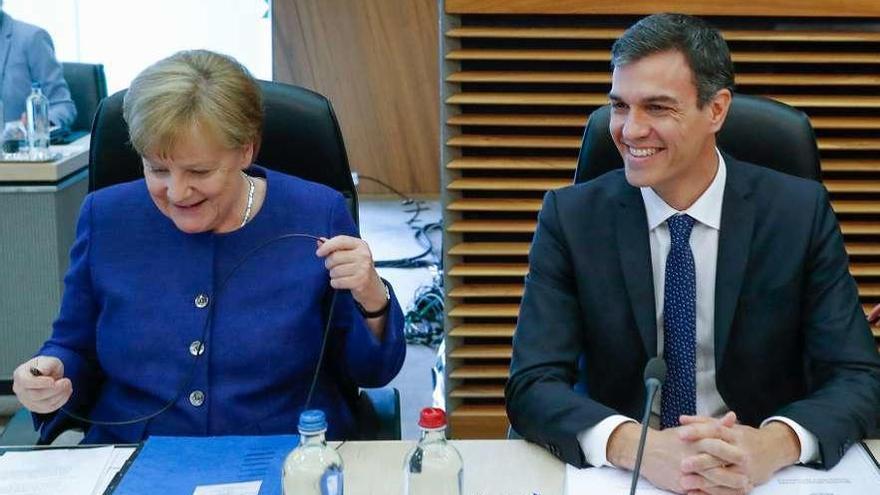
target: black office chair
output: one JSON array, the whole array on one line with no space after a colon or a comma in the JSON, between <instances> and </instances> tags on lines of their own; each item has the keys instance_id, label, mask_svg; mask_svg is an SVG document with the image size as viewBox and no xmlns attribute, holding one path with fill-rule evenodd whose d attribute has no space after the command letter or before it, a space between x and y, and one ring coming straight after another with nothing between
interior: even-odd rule
<instances>
[{"instance_id":1,"label":"black office chair","mask_svg":"<svg viewBox=\"0 0 880 495\"><path fill-rule=\"evenodd\" d=\"M348 202L352 217L358 222L357 197L341 132L331 104L324 96L300 87L275 82L259 81L264 100L265 116L262 140L258 156L255 162L265 167L329 186L343 194ZM89 191L143 177L142 160L129 144L128 129L122 117L122 104L126 89L114 94L102 102L92 126L89 174Z\"/></svg>"},{"instance_id":2,"label":"black office chair","mask_svg":"<svg viewBox=\"0 0 880 495\"><path fill-rule=\"evenodd\" d=\"M819 155L814 132L808 118L804 113L785 104L763 97L740 94L735 94L725 123L718 136L718 148L740 160L765 166L788 174L819 181L821 177ZM612 140L609 130L610 106L606 105L594 111L590 116L581 145L575 176L575 184L586 181L623 166L622 159Z\"/></svg>"},{"instance_id":3,"label":"black office chair","mask_svg":"<svg viewBox=\"0 0 880 495\"><path fill-rule=\"evenodd\" d=\"M259 81L264 100L265 118L261 147L256 163L269 168L332 187L345 196L354 220L358 222L357 194L352 178L340 129L330 102L323 96L300 87L274 82ZM123 90L100 102L92 127L89 170L89 191L144 177L141 158L130 145L127 127L122 116ZM356 412L359 440L399 440L401 436L401 417L399 391L390 387L358 390L352 383L342 383L349 403ZM28 412L23 409L18 412L0 437L0 445L35 444L38 439Z\"/></svg>"},{"instance_id":4,"label":"black office chair","mask_svg":"<svg viewBox=\"0 0 880 495\"><path fill-rule=\"evenodd\" d=\"M77 117L71 125L69 131L80 136L88 133L91 129L93 119L100 103L107 95L107 88L103 65L82 63L64 62L62 66L64 78L70 90L71 96L77 111Z\"/></svg>"},{"instance_id":5,"label":"black office chair","mask_svg":"<svg viewBox=\"0 0 880 495\"><path fill-rule=\"evenodd\" d=\"M819 153L814 132L808 118L804 113L785 104L758 96L735 94L726 121L718 136L718 148L738 159L761 165L793 175L818 181L821 180ZM606 105L596 110L590 115L580 149L574 182L579 183L598 177L609 171L623 167L622 159L611 137L609 129L610 106ZM580 393L588 393L586 379L586 366L582 355L578 365L578 381L573 388ZM513 428L508 427L508 439L522 438Z\"/></svg>"}]
</instances>

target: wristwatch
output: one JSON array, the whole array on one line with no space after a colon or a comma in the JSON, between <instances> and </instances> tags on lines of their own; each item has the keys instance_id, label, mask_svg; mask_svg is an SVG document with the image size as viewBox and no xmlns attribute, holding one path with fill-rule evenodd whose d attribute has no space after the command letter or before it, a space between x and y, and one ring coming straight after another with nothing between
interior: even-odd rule
<instances>
[{"instance_id":1,"label":"wristwatch","mask_svg":"<svg viewBox=\"0 0 880 495\"><path fill-rule=\"evenodd\" d=\"M390 287L387 281L381 278L380 279L384 287L385 297L385 303L381 309L374 311L368 311L359 303L355 300L354 302L356 307L363 317L368 319L377 318L387 313L390 307L390 300L391 298Z\"/></svg>"}]
</instances>

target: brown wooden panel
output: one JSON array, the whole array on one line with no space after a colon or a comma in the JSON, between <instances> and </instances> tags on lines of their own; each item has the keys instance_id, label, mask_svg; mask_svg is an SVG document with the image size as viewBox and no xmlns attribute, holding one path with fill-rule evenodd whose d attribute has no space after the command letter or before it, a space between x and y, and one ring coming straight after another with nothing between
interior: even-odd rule
<instances>
[{"instance_id":1,"label":"brown wooden panel","mask_svg":"<svg viewBox=\"0 0 880 495\"><path fill-rule=\"evenodd\" d=\"M880 202L873 200L834 200L832 204L834 211L838 214L880 214Z\"/></svg>"},{"instance_id":2,"label":"brown wooden panel","mask_svg":"<svg viewBox=\"0 0 880 495\"><path fill-rule=\"evenodd\" d=\"M454 222L447 227L448 232L459 233L473 232L496 233L529 233L534 232L537 222L528 220L462 220Z\"/></svg>"},{"instance_id":3,"label":"brown wooden panel","mask_svg":"<svg viewBox=\"0 0 880 495\"><path fill-rule=\"evenodd\" d=\"M746 16L793 16L816 17L873 17L880 16L880 3L873 0L840 0L836 1L822 0L773 0L730 2L721 2L714 0L668 0L662 4L662 11L679 12L697 15ZM617 0L475 0L445 0L445 11L450 14L609 14L642 15L658 12L658 3L654 0L632 0L625 2Z\"/></svg>"},{"instance_id":4,"label":"brown wooden panel","mask_svg":"<svg viewBox=\"0 0 880 495\"><path fill-rule=\"evenodd\" d=\"M447 124L452 125L486 126L537 127L565 127L584 128L587 123L587 117L581 114L563 115L517 114L459 114L451 116L447 119Z\"/></svg>"},{"instance_id":5,"label":"brown wooden panel","mask_svg":"<svg viewBox=\"0 0 880 495\"><path fill-rule=\"evenodd\" d=\"M462 199L456 200L448 204L447 209L454 211L483 211L512 212L523 211L536 212L540 210L543 201L539 199Z\"/></svg>"},{"instance_id":6,"label":"brown wooden panel","mask_svg":"<svg viewBox=\"0 0 880 495\"><path fill-rule=\"evenodd\" d=\"M519 310L519 304L459 304L449 309L449 317L497 318L517 318Z\"/></svg>"},{"instance_id":7,"label":"brown wooden panel","mask_svg":"<svg viewBox=\"0 0 880 495\"><path fill-rule=\"evenodd\" d=\"M838 137L834 138L821 138L817 139L817 143L820 150L880 150L880 138L864 138L860 137L856 138Z\"/></svg>"},{"instance_id":8,"label":"brown wooden panel","mask_svg":"<svg viewBox=\"0 0 880 495\"><path fill-rule=\"evenodd\" d=\"M850 271L854 277L875 277L880 276L880 263L850 263Z\"/></svg>"},{"instance_id":9,"label":"brown wooden panel","mask_svg":"<svg viewBox=\"0 0 880 495\"><path fill-rule=\"evenodd\" d=\"M448 296L452 298L479 298L502 297L522 297L524 290L523 284L471 284L469 285L459 285L455 287L448 292Z\"/></svg>"},{"instance_id":10,"label":"brown wooden panel","mask_svg":"<svg viewBox=\"0 0 880 495\"><path fill-rule=\"evenodd\" d=\"M874 96L842 95L833 95L824 94L820 95L765 95L792 106L798 107L815 108L833 108L837 107L846 108L880 108L880 97Z\"/></svg>"},{"instance_id":11,"label":"brown wooden panel","mask_svg":"<svg viewBox=\"0 0 880 495\"><path fill-rule=\"evenodd\" d=\"M880 171L880 160L848 159L823 159L821 165L823 172L873 172Z\"/></svg>"},{"instance_id":12,"label":"brown wooden panel","mask_svg":"<svg viewBox=\"0 0 880 495\"><path fill-rule=\"evenodd\" d=\"M469 48L448 51L446 60L457 61L474 60L568 62L610 62L610 51L604 50L546 49L486 49ZM732 51L731 56L734 63L760 63L797 64L812 63L837 64L880 64L880 54L860 52L818 52L802 51L792 52L770 51L766 52Z\"/></svg>"},{"instance_id":13,"label":"brown wooden panel","mask_svg":"<svg viewBox=\"0 0 880 495\"><path fill-rule=\"evenodd\" d=\"M439 108L437 104L439 89L438 63L438 13L435 0L390 1L386 0L273 0L272 15L273 43L273 74L275 80L304 86L327 96L333 104L341 127L353 171L379 178L405 193L439 193ZM364 180L359 187L362 192L388 192Z\"/></svg>"},{"instance_id":14,"label":"brown wooden panel","mask_svg":"<svg viewBox=\"0 0 880 495\"><path fill-rule=\"evenodd\" d=\"M571 179L534 178L465 178L451 181L446 188L452 190L500 190L523 191L543 191L554 189L571 185Z\"/></svg>"},{"instance_id":15,"label":"brown wooden panel","mask_svg":"<svg viewBox=\"0 0 880 495\"><path fill-rule=\"evenodd\" d=\"M540 83L563 84L611 84L611 72L535 71L461 71L454 73L447 77L447 82L460 83L468 82L481 83ZM869 74L797 74L775 73L744 73L736 76L736 82L738 86L760 85L799 86L827 85L832 86L875 86L880 85L880 76Z\"/></svg>"},{"instance_id":16,"label":"brown wooden panel","mask_svg":"<svg viewBox=\"0 0 880 495\"><path fill-rule=\"evenodd\" d=\"M624 29L606 28L530 27L464 26L447 30L445 36L452 38L520 39L528 40L535 39L550 39L605 40L614 41L623 33ZM729 41L776 41L799 42L880 42L880 32L866 31L836 31L794 30L777 31L771 30L722 30L724 38Z\"/></svg>"},{"instance_id":17,"label":"brown wooden panel","mask_svg":"<svg viewBox=\"0 0 880 495\"><path fill-rule=\"evenodd\" d=\"M814 116L810 118L812 126L816 129L880 129L880 118L876 117L858 117L836 116Z\"/></svg>"},{"instance_id":18,"label":"brown wooden panel","mask_svg":"<svg viewBox=\"0 0 880 495\"><path fill-rule=\"evenodd\" d=\"M488 338L507 337L512 337L515 330L515 325L493 324L463 324L453 328L448 334L453 337L484 337Z\"/></svg>"},{"instance_id":19,"label":"brown wooden panel","mask_svg":"<svg viewBox=\"0 0 880 495\"><path fill-rule=\"evenodd\" d=\"M504 398L504 384L463 384L453 388L449 393L450 398Z\"/></svg>"},{"instance_id":20,"label":"brown wooden panel","mask_svg":"<svg viewBox=\"0 0 880 495\"><path fill-rule=\"evenodd\" d=\"M875 193L880 192L880 180L825 180L824 183L829 192L836 193Z\"/></svg>"},{"instance_id":21,"label":"brown wooden panel","mask_svg":"<svg viewBox=\"0 0 880 495\"><path fill-rule=\"evenodd\" d=\"M572 159L543 157L463 157L454 159L447 164L447 168L459 170L475 169L494 170L575 170L576 166L576 161Z\"/></svg>"},{"instance_id":22,"label":"brown wooden panel","mask_svg":"<svg viewBox=\"0 0 880 495\"><path fill-rule=\"evenodd\" d=\"M508 359L512 357L512 349L511 345L503 344L469 344L459 346L449 352L449 357L455 359Z\"/></svg>"},{"instance_id":23,"label":"brown wooden panel","mask_svg":"<svg viewBox=\"0 0 880 495\"><path fill-rule=\"evenodd\" d=\"M528 265L517 263L469 263L465 264L459 264L452 267L449 271L449 275L461 277L468 276L501 276L505 277L514 276L525 276L528 272Z\"/></svg>"},{"instance_id":24,"label":"brown wooden panel","mask_svg":"<svg viewBox=\"0 0 880 495\"><path fill-rule=\"evenodd\" d=\"M849 221L845 220L840 222L841 231L845 235L880 235L880 222L870 221Z\"/></svg>"},{"instance_id":25,"label":"brown wooden panel","mask_svg":"<svg viewBox=\"0 0 880 495\"><path fill-rule=\"evenodd\" d=\"M467 242L454 245L449 251L449 255L481 255L488 256L511 255L527 255L529 250L530 244L526 242Z\"/></svg>"},{"instance_id":26,"label":"brown wooden panel","mask_svg":"<svg viewBox=\"0 0 880 495\"><path fill-rule=\"evenodd\" d=\"M848 242L846 245L846 250L850 256L880 256L880 244L875 243L855 242Z\"/></svg>"},{"instance_id":27,"label":"brown wooden panel","mask_svg":"<svg viewBox=\"0 0 880 495\"><path fill-rule=\"evenodd\" d=\"M489 105L537 105L560 106L599 106L608 103L607 95L591 93L536 93L514 92L462 92L447 98L446 103L462 105L470 104Z\"/></svg>"},{"instance_id":28,"label":"brown wooden panel","mask_svg":"<svg viewBox=\"0 0 880 495\"><path fill-rule=\"evenodd\" d=\"M449 415L449 423L451 438L485 439L500 438L506 438L508 423L505 409L503 404L491 405L462 404L454 408Z\"/></svg>"},{"instance_id":29,"label":"brown wooden panel","mask_svg":"<svg viewBox=\"0 0 880 495\"><path fill-rule=\"evenodd\" d=\"M561 149L579 149L581 137L554 136L534 136L518 135L514 136L500 135L460 135L452 138L447 141L447 146L462 147L499 147L522 148Z\"/></svg>"},{"instance_id":30,"label":"brown wooden panel","mask_svg":"<svg viewBox=\"0 0 880 495\"><path fill-rule=\"evenodd\" d=\"M504 365L462 365L455 368L449 375L453 379L467 378L476 379L505 379L508 377L509 367Z\"/></svg>"}]
</instances>

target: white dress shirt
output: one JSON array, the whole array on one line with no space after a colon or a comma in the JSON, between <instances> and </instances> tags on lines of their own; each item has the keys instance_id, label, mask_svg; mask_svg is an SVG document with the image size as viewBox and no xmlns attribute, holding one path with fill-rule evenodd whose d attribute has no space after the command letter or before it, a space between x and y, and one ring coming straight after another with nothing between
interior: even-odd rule
<instances>
[{"instance_id":1,"label":"white dress shirt","mask_svg":"<svg viewBox=\"0 0 880 495\"><path fill-rule=\"evenodd\" d=\"M718 392L715 379L714 323L715 303L715 290L718 244L726 176L726 166L723 158L716 148L718 167L714 180L704 192L686 211L679 211L671 207L650 187L640 187L648 222L658 334L657 343L659 356L663 357L663 306L666 259L671 245L666 219L678 214L687 214L696 220L689 240L695 261L696 293L696 414L703 416L719 417L730 411ZM621 415L612 415L593 427L580 432L577 436L587 461L594 466L609 465L606 455L608 440L615 429L622 423L636 420ZM770 421L781 421L791 427L799 438L801 449L799 463L805 463L818 460L818 441L814 435L789 418L774 416L763 421L762 426ZM653 403L650 425L656 428L659 424L661 395L657 394Z\"/></svg>"}]
</instances>

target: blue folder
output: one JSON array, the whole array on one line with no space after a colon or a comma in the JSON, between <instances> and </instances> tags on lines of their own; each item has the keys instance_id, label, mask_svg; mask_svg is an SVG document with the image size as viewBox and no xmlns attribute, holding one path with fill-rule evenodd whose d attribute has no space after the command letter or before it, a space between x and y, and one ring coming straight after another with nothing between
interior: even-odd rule
<instances>
[{"instance_id":1,"label":"blue folder","mask_svg":"<svg viewBox=\"0 0 880 495\"><path fill-rule=\"evenodd\" d=\"M298 435L279 435L275 436L175 437L156 436L148 438L113 493L115 495L191 495L197 486L262 480L260 495L281 495L281 465L289 452L298 445L299 439Z\"/></svg>"}]
</instances>

